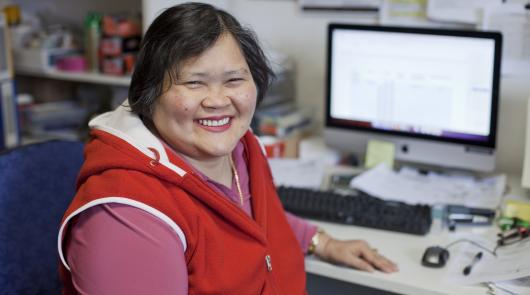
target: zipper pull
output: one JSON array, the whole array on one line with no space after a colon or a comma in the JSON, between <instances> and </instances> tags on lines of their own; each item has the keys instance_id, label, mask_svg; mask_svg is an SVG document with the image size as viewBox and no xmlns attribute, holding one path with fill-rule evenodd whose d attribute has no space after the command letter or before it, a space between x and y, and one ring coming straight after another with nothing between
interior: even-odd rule
<instances>
[{"instance_id":1,"label":"zipper pull","mask_svg":"<svg viewBox=\"0 0 530 295\"><path fill-rule=\"evenodd\" d=\"M272 266L271 259L270 255L266 255L265 258L266 263L267 267L267 269L270 273L272 270Z\"/></svg>"}]
</instances>

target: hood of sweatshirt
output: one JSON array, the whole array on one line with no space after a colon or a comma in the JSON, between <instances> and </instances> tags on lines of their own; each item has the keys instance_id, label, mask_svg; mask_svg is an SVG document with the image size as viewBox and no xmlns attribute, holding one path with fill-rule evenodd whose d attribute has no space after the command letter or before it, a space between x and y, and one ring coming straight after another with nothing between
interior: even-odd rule
<instances>
[{"instance_id":1,"label":"hood of sweatshirt","mask_svg":"<svg viewBox=\"0 0 530 295\"><path fill-rule=\"evenodd\" d=\"M130 169L149 174L155 174L159 177L166 178L182 177L187 174L190 169L186 163L172 153L164 146L163 142L150 131L136 114L132 113L129 105L125 102L113 111L102 114L92 119L89 124L92 139L85 147L85 162L80 172L77 183L77 188L89 177L109 169Z\"/></svg>"}]
</instances>

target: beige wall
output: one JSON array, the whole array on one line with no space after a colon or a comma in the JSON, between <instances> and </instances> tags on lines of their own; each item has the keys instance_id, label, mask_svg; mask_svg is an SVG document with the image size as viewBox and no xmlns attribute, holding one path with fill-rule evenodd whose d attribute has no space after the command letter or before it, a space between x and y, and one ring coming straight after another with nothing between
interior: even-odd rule
<instances>
[{"instance_id":1,"label":"beige wall","mask_svg":"<svg viewBox=\"0 0 530 295\"><path fill-rule=\"evenodd\" d=\"M315 109L319 119L323 122L324 93L325 89L325 53L326 27L328 22L345 22L372 23L376 21L376 16L368 14L362 14L350 12L304 12L299 9L296 1L260 0L231 0L230 5L231 11L243 22L253 27L264 44L288 54L295 59L297 71L296 84L298 106L302 108ZM515 173L521 173L523 157L527 100L530 96L530 67L527 72L506 75L502 78L498 132L497 166L499 171Z\"/></svg>"}]
</instances>

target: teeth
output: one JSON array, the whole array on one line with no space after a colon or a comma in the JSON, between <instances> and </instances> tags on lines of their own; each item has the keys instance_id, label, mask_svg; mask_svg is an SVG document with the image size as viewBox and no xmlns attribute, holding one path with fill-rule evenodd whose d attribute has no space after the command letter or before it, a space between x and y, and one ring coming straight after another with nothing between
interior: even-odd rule
<instances>
[{"instance_id":1,"label":"teeth","mask_svg":"<svg viewBox=\"0 0 530 295\"><path fill-rule=\"evenodd\" d=\"M226 125L229 121L229 119L228 117L220 120L199 120L198 122L202 125L206 126L215 127Z\"/></svg>"}]
</instances>

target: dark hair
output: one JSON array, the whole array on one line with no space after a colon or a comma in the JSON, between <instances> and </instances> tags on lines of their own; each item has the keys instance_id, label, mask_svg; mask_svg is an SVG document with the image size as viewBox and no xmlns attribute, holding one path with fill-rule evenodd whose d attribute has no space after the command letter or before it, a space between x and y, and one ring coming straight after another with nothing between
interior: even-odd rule
<instances>
[{"instance_id":1,"label":"dark hair","mask_svg":"<svg viewBox=\"0 0 530 295\"><path fill-rule=\"evenodd\" d=\"M172 80L178 77L179 67L183 61L198 56L213 45L222 34L230 33L239 44L245 59L248 65L257 88L257 105L261 102L272 80L274 75L254 33L250 29L244 28L231 14L207 4L199 3L185 3L168 8L155 19L148 29L142 41L129 89L128 100L133 112L145 119L151 120L153 105L158 97L164 93L164 79L167 73Z\"/></svg>"}]
</instances>

